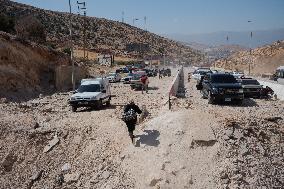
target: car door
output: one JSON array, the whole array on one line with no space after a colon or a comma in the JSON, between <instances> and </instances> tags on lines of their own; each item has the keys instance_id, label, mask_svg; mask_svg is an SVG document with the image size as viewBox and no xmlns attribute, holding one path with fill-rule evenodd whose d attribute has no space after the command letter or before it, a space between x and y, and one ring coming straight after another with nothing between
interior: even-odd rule
<instances>
[{"instance_id":1,"label":"car door","mask_svg":"<svg viewBox=\"0 0 284 189\"><path fill-rule=\"evenodd\" d=\"M118 73L116 73L115 76L115 82L119 81L118 80Z\"/></svg>"},{"instance_id":2,"label":"car door","mask_svg":"<svg viewBox=\"0 0 284 189\"><path fill-rule=\"evenodd\" d=\"M204 95L204 96L208 97L208 96L210 89L210 76L209 75L205 75L203 80L202 83L202 91Z\"/></svg>"}]
</instances>

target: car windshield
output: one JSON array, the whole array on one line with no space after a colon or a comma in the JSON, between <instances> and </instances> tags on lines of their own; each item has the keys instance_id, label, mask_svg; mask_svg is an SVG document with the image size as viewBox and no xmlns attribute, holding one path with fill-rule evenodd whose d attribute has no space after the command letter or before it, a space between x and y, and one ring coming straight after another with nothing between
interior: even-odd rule
<instances>
[{"instance_id":1,"label":"car windshield","mask_svg":"<svg viewBox=\"0 0 284 189\"><path fill-rule=\"evenodd\" d=\"M211 80L212 83L237 83L237 81L234 77L233 75L212 75Z\"/></svg>"},{"instance_id":2,"label":"car windshield","mask_svg":"<svg viewBox=\"0 0 284 189\"><path fill-rule=\"evenodd\" d=\"M210 70L200 70L198 71L200 75L206 75L208 73L212 73L212 71Z\"/></svg>"},{"instance_id":3,"label":"car windshield","mask_svg":"<svg viewBox=\"0 0 284 189\"><path fill-rule=\"evenodd\" d=\"M81 85L78 89L77 91L80 93L87 92L100 92L100 85L98 84L92 84L90 85Z\"/></svg>"},{"instance_id":4,"label":"car windshield","mask_svg":"<svg viewBox=\"0 0 284 189\"><path fill-rule=\"evenodd\" d=\"M133 76L133 80L138 80L142 77L138 74L134 74Z\"/></svg>"},{"instance_id":5,"label":"car windshield","mask_svg":"<svg viewBox=\"0 0 284 189\"><path fill-rule=\"evenodd\" d=\"M245 85L260 85L260 83L256 80L242 80L242 84Z\"/></svg>"}]
</instances>

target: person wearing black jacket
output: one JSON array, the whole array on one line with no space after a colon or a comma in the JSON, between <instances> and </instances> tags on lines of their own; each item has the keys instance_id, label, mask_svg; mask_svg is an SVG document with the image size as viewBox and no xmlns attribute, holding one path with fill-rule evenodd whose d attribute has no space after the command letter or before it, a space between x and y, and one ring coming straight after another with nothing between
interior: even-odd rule
<instances>
[{"instance_id":1,"label":"person wearing black jacket","mask_svg":"<svg viewBox=\"0 0 284 189\"><path fill-rule=\"evenodd\" d=\"M135 130L135 126L137 122L137 116L134 116L133 119L125 121L126 125L128 129L129 135L131 139L132 143L134 141L134 137L133 132ZM132 109L136 114L141 114L142 112L140 108L135 104L133 100L131 100L129 104L127 104L124 108L124 113L126 113Z\"/></svg>"}]
</instances>

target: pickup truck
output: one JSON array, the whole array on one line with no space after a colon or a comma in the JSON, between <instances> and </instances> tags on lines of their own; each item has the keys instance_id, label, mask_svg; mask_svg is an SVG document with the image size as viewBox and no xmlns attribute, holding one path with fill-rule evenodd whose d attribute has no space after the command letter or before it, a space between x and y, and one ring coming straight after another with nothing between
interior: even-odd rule
<instances>
[{"instance_id":1,"label":"pickup truck","mask_svg":"<svg viewBox=\"0 0 284 189\"><path fill-rule=\"evenodd\" d=\"M109 73L109 76L108 74L107 78L109 81L110 82L114 82L112 83L119 82L121 81L121 76L117 73Z\"/></svg>"},{"instance_id":2,"label":"pickup truck","mask_svg":"<svg viewBox=\"0 0 284 189\"><path fill-rule=\"evenodd\" d=\"M208 68L200 68L196 70L195 70L192 75L192 78L196 80L201 80L201 77L207 74L212 74L213 72Z\"/></svg>"},{"instance_id":3,"label":"pickup truck","mask_svg":"<svg viewBox=\"0 0 284 189\"><path fill-rule=\"evenodd\" d=\"M197 85L197 89L200 90L203 97L208 99L208 104L213 104L217 102L232 102L234 101L240 104L241 104L244 98L244 94L243 89L241 83L238 82L233 75L229 74L220 74L216 73L218 74L208 74L204 76L203 80L201 85Z\"/></svg>"},{"instance_id":4,"label":"pickup truck","mask_svg":"<svg viewBox=\"0 0 284 189\"><path fill-rule=\"evenodd\" d=\"M142 89L142 84L141 80L140 80L143 75L146 75L146 72L144 71L136 71L138 72L134 72L132 78L130 82L131 89L135 89L139 90Z\"/></svg>"},{"instance_id":5,"label":"pickup truck","mask_svg":"<svg viewBox=\"0 0 284 189\"><path fill-rule=\"evenodd\" d=\"M256 79L249 78L245 78L241 80L242 85L244 92L244 96L248 98L261 98L261 94L263 87Z\"/></svg>"},{"instance_id":6,"label":"pickup truck","mask_svg":"<svg viewBox=\"0 0 284 189\"><path fill-rule=\"evenodd\" d=\"M126 76L121 79L124 84L130 84L131 80L133 77L133 73L128 73Z\"/></svg>"}]
</instances>

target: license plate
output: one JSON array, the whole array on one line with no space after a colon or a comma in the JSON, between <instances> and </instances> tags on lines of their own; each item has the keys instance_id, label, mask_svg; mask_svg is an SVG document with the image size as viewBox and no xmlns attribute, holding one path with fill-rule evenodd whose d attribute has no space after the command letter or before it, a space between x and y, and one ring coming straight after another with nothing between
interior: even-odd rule
<instances>
[{"instance_id":1,"label":"license plate","mask_svg":"<svg viewBox=\"0 0 284 189\"><path fill-rule=\"evenodd\" d=\"M225 98L225 102L231 102L231 98Z\"/></svg>"},{"instance_id":2,"label":"license plate","mask_svg":"<svg viewBox=\"0 0 284 189\"><path fill-rule=\"evenodd\" d=\"M77 104L83 105L87 105L89 103L87 102L80 102Z\"/></svg>"}]
</instances>

